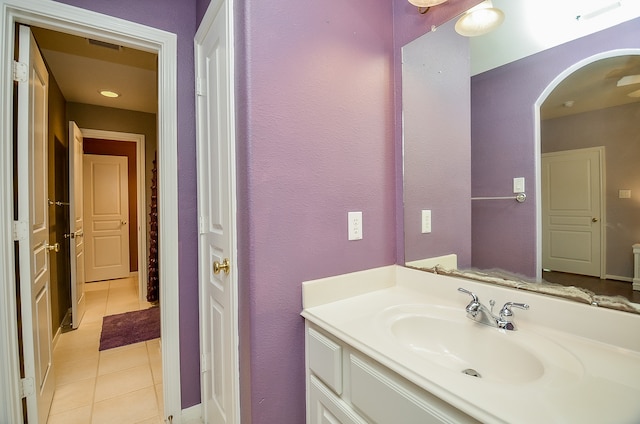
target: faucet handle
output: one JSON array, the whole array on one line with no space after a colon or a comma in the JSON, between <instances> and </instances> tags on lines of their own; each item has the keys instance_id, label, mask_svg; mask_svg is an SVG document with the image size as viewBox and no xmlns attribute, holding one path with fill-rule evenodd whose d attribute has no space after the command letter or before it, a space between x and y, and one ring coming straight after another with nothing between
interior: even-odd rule
<instances>
[{"instance_id":1,"label":"faucet handle","mask_svg":"<svg viewBox=\"0 0 640 424\"><path fill-rule=\"evenodd\" d=\"M500 318L508 322L511 322L511 318L513 315L513 311L512 313L511 307L515 307L526 310L529 309L529 304L510 302L506 302L500 311Z\"/></svg>"},{"instance_id":2,"label":"faucet handle","mask_svg":"<svg viewBox=\"0 0 640 424\"><path fill-rule=\"evenodd\" d=\"M458 287L458 291L465 293L473 297L473 302L477 302L479 301L477 295L470 291L460 287L459 289Z\"/></svg>"},{"instance_id":3,"label":"faucet handle","mask_svg":"<svg viewBox=\"0 0 640 424\"><path fill-rule=\"evenodd\" d=\"M465 293L469 295L473 298L471 302L467 305L466 309L467 313L474 317L477 315L481 305L479 301L478 296L472 292L463 288L458 288L458 291Z\"/></svg>"}]
</instances>

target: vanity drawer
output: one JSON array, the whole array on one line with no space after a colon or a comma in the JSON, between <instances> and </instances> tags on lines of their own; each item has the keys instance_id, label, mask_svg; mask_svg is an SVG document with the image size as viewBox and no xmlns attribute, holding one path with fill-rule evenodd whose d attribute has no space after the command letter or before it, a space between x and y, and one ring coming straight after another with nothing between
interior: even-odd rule
<instances>
[{"instance_id":1,"label":"vanity drawer","mask_svg":"<svg viewBox=\"0 0 640 424\"><path fill-rule=\"evenodd\" d=\"M342 347L328 337L313 328L308 328L307 332L308 354L309 367L312 372L338 395L342 394L343 387L342 380Z\"/></svg>"},{"instance_id":2,"label":"vanity drawer","mask_svg":"<svg viewBox=\"0 0 640 424\"><path fill-rule=\"evenodd\" d=\"M437 424L444 423L457 424L478 422L440 399L419 388L403 378L389 371L375 362L351 354L349 363L351 392L351 403L360 411L373 422L379 424Z\"/></svg>"},{"instance_id":3,"label":"vanity drawer","mask_svg":"<svg viewBox=\"0 0 640 424\"><path fill-rule=\"evenodd\" d=\"M308 424L369 424L360 417L341 399L314 376L310 376L309 385L309 410L307 414L307 420Z\"/></svg>"}]
</instances>

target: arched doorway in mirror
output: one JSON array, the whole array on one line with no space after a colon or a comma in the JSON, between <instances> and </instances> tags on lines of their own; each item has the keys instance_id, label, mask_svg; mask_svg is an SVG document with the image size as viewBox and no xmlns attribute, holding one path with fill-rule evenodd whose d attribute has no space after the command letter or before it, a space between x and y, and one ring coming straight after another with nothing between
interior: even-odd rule
<instances>
[{"instance_id":1,"label":"arched doorway in mirror","mask_svg":"<svg viewBox=\"0 0 640 424\"><path fill-rule=\"evenodd\" d=\"M600 293L604 290L610 295L631 293L634 274L633 245L640 242L640 169L637 165L640 158L640 141L637 124L640 113L640 49L627 49L605 52L581 61L561 74L549 85L536 104L537 118L537 137L536 148L538 180L538 263L542 264L544 280L562 283L566 281ZM631 294L640 298L640 291Z\"/></svg>"}]
</instances>

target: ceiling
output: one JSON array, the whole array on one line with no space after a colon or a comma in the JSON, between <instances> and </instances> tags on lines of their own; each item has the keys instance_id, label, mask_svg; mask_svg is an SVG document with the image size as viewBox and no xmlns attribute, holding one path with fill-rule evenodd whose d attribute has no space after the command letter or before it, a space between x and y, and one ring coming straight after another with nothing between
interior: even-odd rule
<instances>
[{"instance_id":1,"label":"ceiling","mask_svg":"<svg viewBox=\"0 0 640 424\"><path fill-rule=\"evenodd\" d=\"M155 54L40 28L33 26L32 30L44 57L64 96L67 101L151 113L157 113L157 55ZM616 82L625 75L640 75L640 56L625 56L600 60L576 71L559 84L544 103L541 114L543 120L640 101L640 97L627 97L628 93L640 89L640 83L619 87ZM98 93L104 88L122 94L117 98L106 98ZM567 102L573 102L572 107L566 107Z\"/></svg>"},{"instance_id":2,"label":"ceiling","mask_svg":"<svg viewBox=\"0 0 640 424\"><path fill-rule=\"evenodd\" d=\"M32 27L32 31L47 64L66 100L73 102L156 114L158 101L157 90L157 55L151 53L40 28ZM98 94L103 88L120 94L119 98L108 98Z\"/></svg>"},{"instance_id":3,"label":"ceiling","mask_svg":"<svg viewBox=\"0 0 640 424\"><path fill-rule=\"evenodd\" d=\"M640 102L640 97L631 97L627 94L640 90L640 55L620 56L599 60L577 70L563 80L550 94L541 107L541 119L549 119L632 103ZM618 82L624 77L638 75L638 82L627 85L618 86Z\"/></svg>"}]
</instances>

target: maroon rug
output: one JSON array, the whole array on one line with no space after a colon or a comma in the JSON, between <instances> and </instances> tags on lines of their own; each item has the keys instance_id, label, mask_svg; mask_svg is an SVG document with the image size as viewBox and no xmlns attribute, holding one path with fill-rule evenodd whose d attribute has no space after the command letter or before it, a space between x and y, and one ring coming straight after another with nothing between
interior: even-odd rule
<instances>
[{"instance_id":1,"label":"maroon rug","mask_svg":"<svg viewBox=\"0 0 640 424\"><path fill-rule=\"evenodd\" d=\"M103 323L99 351L136 343L160 337L160 307L153 307L148 309L107 316L103 317Z\"/></svg>"}]
</instances>

